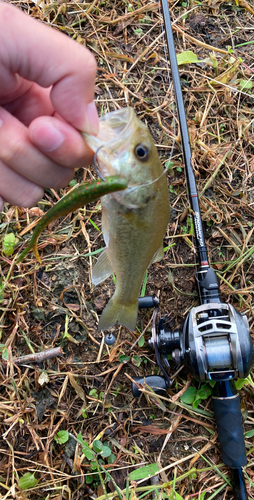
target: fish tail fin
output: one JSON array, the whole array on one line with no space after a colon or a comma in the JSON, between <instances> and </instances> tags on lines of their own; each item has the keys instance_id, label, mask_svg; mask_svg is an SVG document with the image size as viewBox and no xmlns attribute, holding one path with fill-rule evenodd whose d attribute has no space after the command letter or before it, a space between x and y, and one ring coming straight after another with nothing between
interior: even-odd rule
<instances>
[{"instance_id":1,"label":"fish tail fin","mask_svg":"<svg viewBox=\"0 0 254 500\"><path fill-rule=\"evenodd\" d=\"M110 300L107 305L103 311L102 315L101 315L98 327L99 331L108 329L109 327L113 326L117 323L125 326L131 331L135 330L137 320L138 308L138 302L130 305L124 305L118 302L114 296Z\"/></svg>"}]
</instances>

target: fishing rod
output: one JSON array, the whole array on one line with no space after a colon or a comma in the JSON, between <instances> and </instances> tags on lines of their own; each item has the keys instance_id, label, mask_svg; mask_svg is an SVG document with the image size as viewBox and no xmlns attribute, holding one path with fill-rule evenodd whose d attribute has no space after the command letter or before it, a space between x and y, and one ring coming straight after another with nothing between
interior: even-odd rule
<instances>
[{"instance_id":1,"label":"fishing rod","mask_svg":"<svg viewBox=\"0 0 254 500\"><path fill-rule=\"evenodd\" d=\"M231 470L231 480L235 500L247 500L248 497L242 468L246 465L247 461L240 403L240 396L236 389L235 379L247 377L254 363L254 352L247 317L236 310L232 305L224 303L220 298L219 283L216 273L209 265L207 248L205 242L195 178L192 163L191 149L175 49L170 14L167 0L161 0L167 43L180 129L182 150L188 187L188 194L194 226L196 248L198 259L198 268L195 275L199 301L199 306L192 308L187 317L178 330L171 330L166 328L164 319L160 320L157 328L156 322L159 304L158 299L151 297L144 297L139 299L139 308L148 307L155 307L152 332L150 345L154 347L158 365L165 376L150 376L143 378L135 377L133 385L133 396L138 397L142 392L141 387L144 382L159 394L167 389L171 384L167 371L169 364L166 356L170 353L175 364L184 363L191 371L197 380L203 382L212 380L214 384L212 399L214 413L218 431L221 452L223 461ZM161 352L164 366L160 358Z\"/></svg>"}]
</instances>

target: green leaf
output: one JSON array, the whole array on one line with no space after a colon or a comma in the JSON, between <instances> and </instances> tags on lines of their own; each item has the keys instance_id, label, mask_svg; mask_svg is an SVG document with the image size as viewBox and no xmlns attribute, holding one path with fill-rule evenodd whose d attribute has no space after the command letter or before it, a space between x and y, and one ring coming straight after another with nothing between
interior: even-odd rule
<instances>
[{"instance_id":1,"label":"green leaf","mask_svg":"<svg viewBox=\"0 0 254 500\"><path fill-rule=\"evenodd\" d=\"M94 228L100 232L101 232L101 231L92 219L89 219L89 221L93 226Z\"/></svg>"},{"instance_id":2,"label":"green leaf","mask_svg":"<svg viewBox=\"0 0 254 500\"><path fill-rule=\"evenodd\" d=\"M117 457L112 453L111 452L110 457L109 455L107 462L108 460L108 464L113 464L115 461Z\"/></svg>"},{"instance_id":3,"label":"green leaf","mask_svg":"<svg viewBox=\"0 0 254 500\"><path fill-rule=\"evenodd\" d=\"M252 89L253 85L252 81L248 80L240 80L239 85L242 89L247 90Z\"/></svg>"},{"instance_id":4,"label":"green leaf","mask_svg":"<svg viewBox=\"0 0 254 500\"><path fill-rule=\"evenodd\" d=\"M131 472L129 476L129 479L132 481L149 478L155 475L159 470L158 464L157 463L153 463L142 467L138 469Z\"/></svg>"},{"instance_id":5,"label":"green leaf","mask_svg":"<svg viewBox=\"0 0 254 500\"><path fill-rule=\"evenodd\" d=\"M180 398L182 402L188 404L192 404L194 401L196 397L196 392L197 392L195 387L192 387L190 386Z\"/></svg>"},{"instance_id":6,"label":"green leaf","mask_svg":"<svg viewBox=\"0 0 254 500\"><path fill-rule=\"evenodd\" d=\"M4 285L2 283L2 279L0 279L0 304L3 302L4 298Z\"/></svg>"},{"instance_id":7,"label":"green leaf","mask_svg":"<svg viewBox=\"0 0 254 500\"><path fill-rule=\"evenodd\" d=\"M103 446L103 448L102 448L100 453L102 457L104 457L105 458L110 456L111 454L111 449L107 446Z\"/></svg>"},{"instance_id":8,"label":"green leaf","mask_svg":"<svg viewBox=\"0 0 254 500\"><path fill-rule=\"evenodd\" d=\"M193 52L189 50L185 50L187 51L184 51L179 54L177 54L177 60L178 66L185 64L196 63L199 61L197 55Z\"/></svg>"},{"instance_id":9,"label":"green leaf","mask_svg":"<svg viewBox=\"0 0 254 500\"><path fill-rule=\"evenodd\" d=\"M200 398L196 398L193 403L192 405L194 409L196 409L200 403L201 399Z\"/></svg>"},{"instance_id":10,"label":"green leaf","mask_svg":"<svg viewBox=\"0 0 254 500\"><path fill-rule=\"evenodd\" d=\"M138 345L139 347L143 347L145 342L144 336L142 336L138 341Z\"/></svg>"},{"instance_id":11,"label":"green leaf","mask_svg":"<svg viewBox=\"0 0 254 500\"><path fill-rule=\"evenodd\" d=\"M238 390L242 389L243 386L248 384L249 382L250 381L246 378L242 379L239 379L235 381L236 389Z\"/></svg>"},{"instance_id":12,"label":"green leaf","mask_svg":"<svg viewBox=\"0 0 254 500\"><path fill-rule=\"evenodd\" d=\"M82 452L86 457L89 461L94 460L95 456L95 453L90 449L88 444L87 442L83 440L81 433L80 432L77 436L78 443L79 442L82 446Z\"/></svg>"},{"instance_id":13,"label":"green leaf","mask_svg":"<svg viewBox=\"0 0 254 500\"><path fill-rule=\"evenodd\" d=\"M210 385L208 384L203 384L199 390L197 391L196 398L203 399L201 400L206 399L211 395L212 391L212 389Z\"/></svg>"},{"instance_id":14,"label":"green leaf","mask_svg":"<svg viewBox=\"0 0 254 500\"><path fill-rule=\"evenodd\" d=\"M134 362L135 366L139 367L140 366L142 362L142 358L138 357L140 356L134 355L133 355L132 359Z\"/></svg>"},{"instance_id":15,"label":"green leaf","mask_svg":"<svg viewBox=\"0 0 254 500\"><path fill-rule=\"evenodd\" d=\"M9 357L9 352L7 347L4 347L2 351L2 358L6 361L8 361Z\"/></svg>"},{"instance_id":16,"label":"green leaf","mask_svg":"<svg viewBox=\"0 0 254 500\"><path fill-rule=\"evenodd\" d=\"M63 444L67 442L69 438L69 432L64 430L60 431L59 431L54 438L57 443L59 444Z\"/></svg>"},{"instance_id":17,"label":"green leaf","mask_svg":"<svg viewBox=\"0 0 254 500\"><path fill-rule=\"evenodd\" d=\"M18 485L20 489L25 490L35 487L38 483L38 480L35 478L34 473L26 472L19 480Z\"/></svg>"},{"instance_id":18,"label":"green leaf","mask_svg":"<svg viewBox=\"0 0 254 500\"><path fill-rule=\"evenodd\" d=\"M145 296L147 282L148 280L148 274L146 270L143 282L141 291L140 296L143 297Z\"/></svg>"},{"instance_id":19,"label":"green leaf","mask_svg":"<svg viewBox=\"0 0 254 500\"><path fill-rule=\"evenodd\" d=\"M83 439L81 433L79 432L77 436L77 439L78 441L82 446L87 444Z\"/></svg>"},{"instance_id":20,"label":"green leaf","mask_svg":"<svg viewBox=\"0 0 254 500\"><path fill-rule=\"evenodd\" d=\"M212 388L214 388L216 383L218 382L211 380L210 379L209 384Z\"/></svg>"},{"instance_id":21,"label":"green leaf","mask_svg":"<svg viewBox=\"0 0 254 500\"><path fill-rule=\"evenodd\" d=\"M86 476L85 477L86 484L91 484L93 482L94 478L93 476L88 475Z\"/></svg>"},{"instance_id":22,"label":"green leaf","mask_svg":"<svg viewBox=\"0 0 254 500\"><path fill-rule=\"evenodd\" d=\"M170 169L172 169L174 165L173 161L169 160L168 159L165 163L165 168Z\"/></svg>"},{"instance_id":23,"label":"green leaf","mask_svg":"<svg viewBox=\"0 0 254 500\"><path fill-rule=\"evenodd\" d=\"M96 453L100 453L103 447L103 443L101 441L97 440L96 439L93 443L93 449Z\"/></svg>"},{"instance_id":24,"label":"green leaf","mask_svg":"<svg viewBox=\"0 0 254 500\"><path fill-rule=\"evenodd\" d=\"M96 389L92 389L91 391L90 389L89 396L95 397L93 398L98 398L98 394Z\"/></svg>"},{"instance_id":25,"label":"green leaf","mask_svg":"<svg viewBox=\"0 0 254 500\"><path fill-rule=\"evenodd\" d=\"M79 183L74 179L70 181L69 186L72 187L73 187Z\"/></svg>"},{"instance_id":26,"label":"green leaf","mask_svg":"<svg viewBox=\"0 0 254 500\"><path fill-rule=\"evenodd\" d=\"M84 447L82 448L82 452L85 456L87 459L87 460L91 461L94 460L95 454L89 447L87 443L86 443Z\"/></svg>"},{"instance_id":27,"label":"green leaf","mask_svg":"<svg viewBox=\"0 0 254 500\"><path fill-rule=\"evenodd\" d=\"M143 34L143 30L140 28L136 28L138 29L134 29L134 33L139 37L141 37Z\"/></svg>"},{"instance_id":28,"label":"green leaf","mask_svg":"<svg viewBox=\"0 0 254 500\"><path fill-rule=\"evenodd\" d=\"M245 434L244 433L245 437L249 438L254 436L254 429L253 429L249 431L248 430Z\"/></svg>"},{"instance_id":29,"label":"green leaf","mask_svg":"<svg viewBox=\"0 0 254 500\"><path fill-rule=\"evenodd\" d=\"M15 242L16 238L14 233L9 233L5 235L3 239L3 250L4 254L8 256L12 255Z\"/></svg>"},{"instance_id":30,"label":"green leaf","mask_svg":"<svg viewBox=\"0 0 254 500\"><path fill-rule=\"evenodd\" d=\"M183 497L176 492L174 492L174 500L184 500Z\"/></svg>"},{"instance_id":31,"label":"green leaf","mask_svg":"<svg viewBox=\"0 0 254 500\"><path fill-rule=\"evenodd\" d=\"M127 363L130 359L130 357L126 355L120 355L119 360L120 363Z\"/></svg>"}]
</instances>

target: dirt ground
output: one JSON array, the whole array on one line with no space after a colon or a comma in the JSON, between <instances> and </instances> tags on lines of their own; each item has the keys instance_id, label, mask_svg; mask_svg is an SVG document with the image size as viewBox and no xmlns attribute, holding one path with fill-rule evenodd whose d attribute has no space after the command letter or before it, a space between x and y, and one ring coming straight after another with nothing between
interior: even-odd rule
<instances>
[{"instance_id":1,"label":"dirt ground","mask_svg":"<svg viewBox=\"0 0 254 500\"><path fill-rule=\"evenodd\" d=\"M130 332L123 327L113 329L118 341L111 348L105 345L97 328L99 315L116 288L112 277L97 287L91 285L91 270L104 243L101 227L101 205L99 201L52 223L39 239L40 266L31 252L20 266L12 259L30 237L37 218L71 188L67 187L59 192L47 189L43 199L33 210L6 205L0 216L1 245L0 312L1 347L2 351L0 402L0 488L1 498L38 499L132 498L153 497L215 500L232 498L229 470L222 463L210 397L201 401L196 409L181 400L181 395L188 386L201 387L183 366L177 368L171 363L168 373L174 380L165 402L143 396L137 400L133 398L130 377L158 373L155 355L148 343L151 333L152 310L140 310L136 332ZM177 55L190 51L199 59L190 64L190 55L179 67L209 258L221 281L221 297L247 315L252 331L254 316L253 306L254 277L253 258L254 245L253 230L254 200L253 57L254 4L246 0L219 1L215 0L170 2ZM159 317L167 317L171 328L179 327L189 310L197 304L194 276L195 268L195 251L188 211L185 177L179 140L174 98L163 30L162 14L157 2L102 0L85 3L46 0L42 2L10 2L31 16L87 46L97 58L96 100L99 114L132 105L138 115L149 127L163 163L167 168L171 215L164 242L165 255L163 260L150 266L143 292L147 295L160 295ZM245 424L247 456L246 479L249 497L254 499L254 446L252 433L254 418L254 382L251 378L241 389L242 409ZM112 466L107 460L91 469L91 463L75 438L80 434L89 446L96 440L110 448L115 458ZM138 467L157 462L160 471L158 490L153 490L149 479L128 482L129 474ZM16 364L14 358L61 346L64 355L41 362ZM77 182L96 179L92 166L76 171ZM3 238L10 232L16 236L14 254L6 255ZM58 431L68 431L67 442L56 441ZM28 471L31 482L23 489L20 480ZM144 341L134 344L144 330Z\"/></svg>"}]
</instances>

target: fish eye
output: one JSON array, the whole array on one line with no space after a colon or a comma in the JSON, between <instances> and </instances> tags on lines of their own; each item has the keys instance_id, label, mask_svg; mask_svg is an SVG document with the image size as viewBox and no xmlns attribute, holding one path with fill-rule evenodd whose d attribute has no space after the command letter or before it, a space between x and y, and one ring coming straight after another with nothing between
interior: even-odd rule
<instances>
[{"instance_id":1,"label":"fish eye","mask_svg":"<svg viewBox=\"0 0 254 500\"><path fill-rule=\"evenodd\" d=\"M144 161L148 160L150 152L147 146L141 143L142 144L138 144L135 148L134 153L138 160L143 161Z\"/></svg>"}]
</instances>

